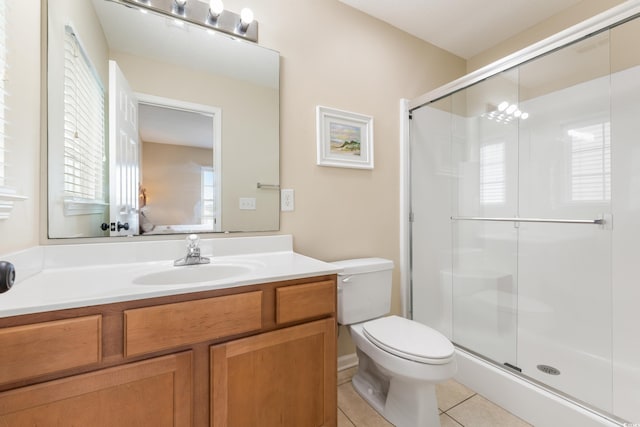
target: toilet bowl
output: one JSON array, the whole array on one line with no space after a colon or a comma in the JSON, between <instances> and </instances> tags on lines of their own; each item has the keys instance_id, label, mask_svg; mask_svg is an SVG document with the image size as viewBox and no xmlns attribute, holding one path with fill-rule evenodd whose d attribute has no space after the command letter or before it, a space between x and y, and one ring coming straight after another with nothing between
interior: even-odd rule
<instances>
[{"instance_id":1,"label":"toilet bowl","mask_svg":"<svg viewBox=\"0 0 640 427\"><path fill-rule=\"evenodd\" d=\"M454 347L444 335L420 323L394 315L386 316L390 310L393 262L378 258L366 258L333 263L343 269L338 281L338 323L347 326L357 350L358 369L352 380L353 386L366 402L390 422L399 427L432 427L440 425L434 384L447 380L455 374L457 367L454 355Z\"/></svg>"}]
</instances>

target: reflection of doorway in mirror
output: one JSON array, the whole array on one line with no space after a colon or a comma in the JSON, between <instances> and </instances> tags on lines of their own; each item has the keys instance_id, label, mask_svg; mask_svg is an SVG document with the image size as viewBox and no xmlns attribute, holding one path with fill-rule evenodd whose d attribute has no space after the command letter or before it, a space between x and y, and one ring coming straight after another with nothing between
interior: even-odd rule
<instances>
[{"instance_id":1,"label":"reflection of doorway in mirror","mask_svg":"<svg viewBox=\"0 0 640 427\"><path fill-rule=\"evenodd\" d=\"M115 61L109 61L109 142L110 208L111 236L130 235L137 234L139 226L139 202L138 198L140 157L140 142L138 132L138 117L137 100L126 78Z\"/></svg>"},{"instance_id":2,"label":"reflection of doorway in mirror","mask_svg":"<svg viewBox=\"0 0 640 427\"><path fill-rule=\"evenodd\" d=\"M220 170L221 158L221 110L216 107L206 106L153 96L139 94L139 130L142 147L141 164L141 186L145 189L146 203L140 214L141 226L140 232L144 234L161 234L221 231L220 208L221 182Z\"/></svg>"}]
</instances>

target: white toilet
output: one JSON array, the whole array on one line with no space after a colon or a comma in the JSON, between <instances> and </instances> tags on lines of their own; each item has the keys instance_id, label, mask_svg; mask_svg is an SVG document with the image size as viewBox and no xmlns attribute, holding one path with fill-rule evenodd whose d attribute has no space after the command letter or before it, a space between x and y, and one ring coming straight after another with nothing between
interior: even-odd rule
<instances>
[{"instance_id":1,"label":"white toilet","mask_svg":"<svg viewBox=\"0 0 640 427\"><path fill-rule=\"evenodd\" d=\"M344 269L338 276L338 324L348 325L351 336L356 346L359 363L358 370L352 381L354 387L363 398L386 419L397 427L433 427L440 426L435 390L435 384L447 380L455 374L457 367L452 343L442 334L420 323L397 316L385 316L390 310L393 261L377 258L363 258L332 263Z\"/></svg>"}]
</instances>

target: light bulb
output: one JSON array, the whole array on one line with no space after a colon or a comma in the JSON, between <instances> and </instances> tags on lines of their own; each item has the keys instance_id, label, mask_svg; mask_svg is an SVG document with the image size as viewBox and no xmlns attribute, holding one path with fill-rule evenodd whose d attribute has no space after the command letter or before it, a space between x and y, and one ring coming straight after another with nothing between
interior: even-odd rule
<instances>
[{"instance_id":1,"label":"light bulb","mask_svg":"<svg viewBox=\"0 0 640 427\"><path fill-rule=\"evenodd\" d=\"M526 120L529 116L529 114L525 112L526 113L521 113L523 114L519 117L523 120Z\"/></svg>"},{"instance_id":2,"label":"light bulb","mask_svg":"<svg viewBox=\"0 0 640 427\"><path fill-rule=\"evenodd\" d=\"M520 117L522 113L519 109L515 109L517 110L512 114L517 118Z\"/></svg>"},{"instance_id":3,"label":"light bulb","mask_svg":"<svg viewBox=\"0 0 640 427\"><path fill-rule=\"evenodd\" d=\"M209 5L209 10L211 14L211 16L216 17L217 17L222 13L224 9L224 5L222 0L210 0Z\"/></svg>"},{"instance_id":4,"label":"light bulb","mask_svg":"<svg viewBox=\"0 0 640 427\"><path fill-rule=\"evenodd\" d=\"M506 101L504 101L499 104L498 109L500 112L504 111L509 105L510 104Z\"/></svg>"},{"instance_id":5,"label":"light bulb","mask_svg":"<svg viewBox=\"0 0 640 427\"><path fill-rule=\"evenodd\" d=\"M512 114L516 111L517 107L515 104L511 104L506 110L507 115L508 114Z\"/></svg>"},{"instance_id":6,"label":"light bulb","mask_svg":"<svg viewBox=\"0 0 640 427\"><path fill-rule=\"evenodd\" d=\"M243 24L247 26L252 23L254 19L254 15L251 9L247 8L243 8L241 11L241 20Z\"/></svg>"}]
</instances>

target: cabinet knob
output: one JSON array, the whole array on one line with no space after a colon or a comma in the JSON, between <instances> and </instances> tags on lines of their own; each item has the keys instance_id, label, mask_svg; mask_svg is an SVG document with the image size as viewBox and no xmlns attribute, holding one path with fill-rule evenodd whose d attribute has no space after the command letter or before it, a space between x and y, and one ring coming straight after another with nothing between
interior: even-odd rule
<instances>
[{"instance_id":1,"label":"cabinet knob","mask_svg":"<svg viewBox=\"0 0 640 427\"><path fill-rule=\"evenodd\" d=\"M109 228L110 227L108 223L102 223L100 227L102 231L107 231Z\"/></svg>"},{"instance_id":2,"label":"cabinet knob","mask_svg":"<svg viewBox=\"0 0 640 427\"><path fill-rule=\"evenodd\" d=\"M117 230L120 231L123 229L125 230L129 230L129 224L127 223L122 224L120 221L118 221L117 226Z\"/></svg>"}]
</instances>

